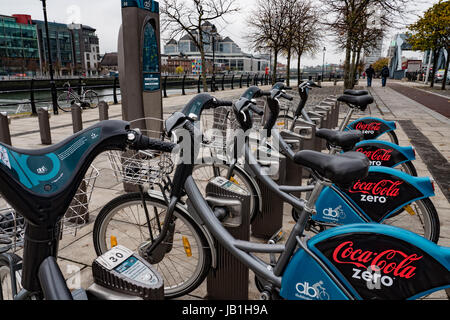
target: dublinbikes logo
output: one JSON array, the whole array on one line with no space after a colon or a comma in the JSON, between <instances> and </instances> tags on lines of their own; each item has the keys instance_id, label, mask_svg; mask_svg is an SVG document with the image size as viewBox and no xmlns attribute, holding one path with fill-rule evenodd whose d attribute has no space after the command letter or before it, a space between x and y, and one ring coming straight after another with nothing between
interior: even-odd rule
<instances>
[{"instance_id":1,"label":"dublinbikes logo","mask_svg":"<svg viewBox=\"0 0 450 320\"><path fill-rule=\"evenodd\" d=\"M277 139L278 135L269 135L267 130L249 130L245 132L241 129L229 129L225 130L215 129L209 129L202 133L196 127L194 140L188 130L182 129L178 129L172 132L172 141L177 143L178 147L173 150L172 159L173 163L198 164L230 164L236 159L250 165L259 164L262 168L261 170L264 175L275 176L279 173L279 149L280 141Z\"/></svg>"},{"instance_id":2,"label":"dublinbikes logo","mask_svg":"<svg viewBox=\"0 0 450 320\"><path fill-rule=\"evenodd\" d=\"M301 299L314 300L330 300L330 297L323 286L323 281L320 281L312 285L308 282L297 283L296 286L296 292L295 296Z\"/></svg>"},{"instance_id":3,"label":"dublinbikes logo","mask_svg":"<svg viewBox=\"0 0 450 320\"><path fill-rule=\"evenodd\" d=\"M340 219L344 219L346 216L344 211L342 207L342 205L341 205L334 209L330 208L324 209L322 213L324 218L327 219L335 221L337 221Z\"/></svg>"}]
</instances>

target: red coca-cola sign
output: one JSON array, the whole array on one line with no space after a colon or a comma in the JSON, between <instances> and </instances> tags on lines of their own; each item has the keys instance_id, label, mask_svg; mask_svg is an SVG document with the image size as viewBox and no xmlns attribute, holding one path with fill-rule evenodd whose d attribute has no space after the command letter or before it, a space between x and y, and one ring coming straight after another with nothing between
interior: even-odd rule
<instances>
[{"instance_id":1,"label":"red coca-cola sign","mask_svg":"<svg viewBox=\"0 0 450 320\"><path fill-rule=\"evenodd\" d=\"M381 128L382 123L381 122L377 122L367 123L360 122L356 124L355 128L356 130L365 131L379 131Z\"/></svg>"},{"instance_id":2,"label":"red coca-cola sign","mask_svg":"<svg viewBox=\"0 0 450 320\"><path fill-rule=\"evenodd\" d=\"M390 249L379 252L375 252L368 250L355 249L353 241L346 241L336 247L332 255L334 261L339 264L350 264L360 268L368 269L370 267L376 267L381 272L387 275L392 274L393 276L408 279L415 277L416 268L413 264L417 261L421 260L423 257L416 254L407 254L400 250Z\"/></svg>"},{"instance_id":3,"label":"red coca-cola sign","mask_svg":"<svg viewBox=\"0 0 450 320\"><path fill-rule=\"evenodd\" d=\"M360 193L372 195L376 196L397 197L400 192L399 186L403 184L403 181L394 181L385 179L377 182L364 181L358 180L349 190L350 193Z\"/></svg>"},{"instance_id":4,"label":"red coca-cola sign","mask_svg":"<svg viewBox=\"0 0 450 320\"><path fill-rule=\"evenodd\" d=\"M364 148L359 148L355 151L365 154L371 161L390 161L392 154L393 150L391 148L390 150L386 149L379 149L371 151L367 150L364 150Z\"/></svg>"}]
</instances>

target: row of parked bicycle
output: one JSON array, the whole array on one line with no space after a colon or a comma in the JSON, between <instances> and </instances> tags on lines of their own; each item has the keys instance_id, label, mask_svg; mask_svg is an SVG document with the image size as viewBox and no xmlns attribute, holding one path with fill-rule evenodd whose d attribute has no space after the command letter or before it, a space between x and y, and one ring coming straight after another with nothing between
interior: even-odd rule
<instances>
[{"instance_id":1,"label":"row of parked bicycle","mask_svg":"<svg viewBox=\"0 0 450 320\"><path fill-rule=\"evenodd\" d=\"M347 91L336 100L350 108L340 127L336 126L337 117L329 122L330 128L318 128L314 135L326 142L329 154L316 150L293 150L296 141L308 138L300 133L305 124L321 126L306 107L309 91L318 87L312 80L299 85L300 102L294 110L282 106L280 100L294 101L291 88L277 82L268 92L252 86L236 101L221 101L208 94L198 94L179 112L166 119L161 136L149 138L126 121L103 121L49 148L31 151L0 144L0 191L5 199L24 220L22 258L10 250L12 245L10 237L0 237L0 264L1 298L26 299L82 299L107 297L101 287L146 299L179 297L190 293L198 287L212 271L220 268L222 249L255 274L255 281L263 299L311 299L334 300L361 299L416 299L450 287L450 249L436 245L440 235L438 214L430 198L434 196L433 179L418 177L413 164L415 157L413 147L400 147L395 132L395 123L369 117L350 122L355 111L365 111L374 100L367 91ZM69 292L56 261L62 221L95 157L107 151L115 174L134 191L111 200L96 216L93 233L95 250L99 257L92 263L96 288ZM249 230L255 220L264 221L262 188L292 207L293 228L285 234L277 232L264 244L249 241ZM309 172L306 185L302 185L302 174L287 185L278 184L269 166L283 157ZM233 228L244 228L244 235L233 234ZM213 128L206 128L204 119L212 120ZM391 141L373 140L388 135ZM265 261L259 255L268 255L270 262ZM328 108L338 112L336 103ZM316 234L309 239L308 232Z\"/></svg>"}]
</instances>

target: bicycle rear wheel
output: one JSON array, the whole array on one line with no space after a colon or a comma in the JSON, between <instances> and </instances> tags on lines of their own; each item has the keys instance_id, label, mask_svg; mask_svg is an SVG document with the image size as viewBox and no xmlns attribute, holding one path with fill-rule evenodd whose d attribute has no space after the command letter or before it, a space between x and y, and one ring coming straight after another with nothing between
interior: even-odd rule
<instances>
[{"instance_id":1,"label":"bicycle rear wheel","mask_svg":"<svg viewBox=\"0 0 450 320\"><path fill-rule=\"evenodd\" d=\"M190 216L183 211L176 208L174 213L175 227L171 241L163 241L160 245L166 247L162 260L153 265L164 279L165 298L173 298L188 294L201 284L209 271L211 264L211 250L205 236L200 228ZM112 236L117 244L121 244L139 254L138 248L144 243L148 243L151 239L143 204L140 192L120 196L108 203L99 213L94 224L93 237L96 253L101 256L111 248ZM149 213L149 217L152 233L155 239L159 234L161 225L158 226L158 220L161 224L165 218L167 206L164 201L145 193L144 200ZM156 217L158 214L159 221Z\"/></svg>"},{"instance_id":2,"label":"bicycle rear wheel","mask_svg":"<svg viewBox=\"0 0 450 320\"><path fill-rule=\"evenodd\" d=\"M73 103L77 103L79 102L79 98L74 94L72 92L66 91L59 95L57 101L58 106L61 110L65 112L69 112L71 111L71 107Z\"/></svg>"},{"instance_id":3,"label":"bicycle rear wheel","mask_svg":"<svg viewBox=\"0 0 450 320\"><path fill-rule=\"evenodd\" d=\"M83 101L86 105L88 108L93 109L97 108L99 103L99 99L98 95L95 91L91 90L89 90L85 92Z\"/></svg>"}]
</instances>

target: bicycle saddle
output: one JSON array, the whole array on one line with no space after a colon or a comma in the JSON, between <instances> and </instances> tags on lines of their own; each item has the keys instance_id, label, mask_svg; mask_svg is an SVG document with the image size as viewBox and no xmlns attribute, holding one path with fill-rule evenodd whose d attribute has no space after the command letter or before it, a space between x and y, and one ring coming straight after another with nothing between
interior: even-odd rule
<instances>
[{"instance_id":1,"label":"bicycle saddle","mask_svg":"<svg viewBox=\"0 0 450 320\"><path fill-rule=\"evenodd\" d=\"M370 93L366 90L353 90L347 89L349 90L345 90L344 93L345 95L358 96L362 96L367 95Z\"/></svg>"},{"instance_id":2,"label":"bicycle saddle","mask_svg":"<svg viewBox=\"0 0 450 320\"><path fill-rule=\"evenodd\" d=\"M374 102L374 100L372 96L364 95L366 96L359 96L343 95L338 98L338 101L347 103L351 107L359 109L362 111L366 110L368 105Z\"/></svg>"},{"instance_id":3,"label":"bicycle saddle","mask_svg":"<svg viewBox=\"0 0 450 320\"><path fill-rule=\"evenodd\" d=\"M353 149L357 143L361 141L364 136L361 131L357 130L343 131L339 131L328 129L320 129L316 131L316 137L321 138L327 140L329 144L335 147L339 147L345 151L349 151Z\"/></svg>"},{"instance_id":4,"label":"bicycle saddle","mask_svg":"<svg viewBox=\"0 0 450 320\"><path fill-rule=\"evenodd\" d=\"M297 153L294 157L294 161L298 164L311 169L316 172L321 176L329 180L333 183L340 185L346 185L351 183L354 181L365 178L368 174L370 163L368 158L364 154L357 152L350 152L338 155L331 155L309 150L305 150Z\"/></svg>"},{"instance_id":5,"label":"bicycle saddle","mask_svg":"<svg viewBox=\"0 0 450 320\"><path fill-rule=\"evenodd\" d=\"M117 120L110 120L101 122L72 136L65 140L50 147L38 150L27 150L15 148L7 145L0 144L0 191L11 206L20 213L29 222L34 225L54 226L56 221L62 217L69 206L91 163L99 153L108 150L120 150L126 148L127 135L130 123Z\"/></svg>"}]
</instances>

